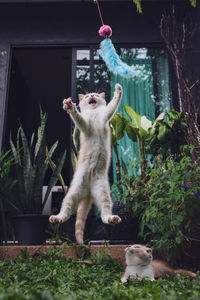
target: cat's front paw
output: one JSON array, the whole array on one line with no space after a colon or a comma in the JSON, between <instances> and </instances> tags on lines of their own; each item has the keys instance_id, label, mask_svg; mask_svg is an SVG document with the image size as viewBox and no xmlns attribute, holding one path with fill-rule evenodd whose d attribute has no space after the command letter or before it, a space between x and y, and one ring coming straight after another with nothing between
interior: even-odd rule
<instances>
[{"instance_id":1,"label":"cat's front paw","mask_svg":"<svg viewBox=\"0 0 200 300\"><path fill-rule=\"evenodd\" d=\"M115 91L119 93L120 92L122 92L122 86L121 85L117 83L116 85L115 83Z\"/></svg>"},{"instance_id":2,"label":"cat's front paw","mask_svg":"<svg viewBox=\"0 0 200 300\"><path fill-rule=\"evenodd\" d=\"M64 99L63 102L63 109L67 112L69 113L74 110L75 106L75 104L73 103L71 98L67 98L69 99Z\"/></svg>"},{"instance_id":3,"label":"cat's front paw","mask_svg":"<svg viewBox=\"0 0 200 300\"><path fill-rule=\"evenodd\" d=\"M121 85L117 83L115 86L115 97L120 97L121 99L122 94L122 90L123 92L122 87Z\"/></svg>"},{"instance_id":4,"label":"cat's front paw","mask_svg":"<svg viewBox=\"0 0 200 300\"><path fill-rule=\"evenodd\" d=\"M58 215L52 215L49 217L49 221L52 223L63 223L64 219L63 221L63 218L59 217Z\"/></svg>"},{"instance_id":5,"label":"cat's front paw","mask_svg":"<svg viewBox=\"0 0 200 300\"><path fill-rule=\"evenodd\" d=\"M121 218L120 217L116 215L113 215L109 217L108 220L108 224L117 224L121 222Z\"/></svg>"}]
</instances>

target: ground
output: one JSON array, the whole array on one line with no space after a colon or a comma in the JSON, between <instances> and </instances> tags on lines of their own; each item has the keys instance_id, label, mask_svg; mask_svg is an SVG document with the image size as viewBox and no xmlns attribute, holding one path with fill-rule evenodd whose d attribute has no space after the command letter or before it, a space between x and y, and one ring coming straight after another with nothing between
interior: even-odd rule
<instances>
[{"instance_id":1,"label":"ground","mask_svg":"<svg viewBox=\"0 0 200 300\"><path fill-rule=\"evenodd\" d=\"M71 258L62 257L62 250L54 249L50 249L47 254L38 253L32 258L29 257L27 252L23 251L22 256L18 258L2 261L0 261L0 271L1 275L0 282L0 300L60 300L83 299L107 300L111 299L115 300L120 299L171 299L200 299L200 278L193 279L183 276L178 276L175 278L169 278L153 282L146 280L130 280L124 285L120 284L120 278L125 268L117 261L112 259L107 251L103 255L99 252L94 252L91 257L87 258L91 263L87 263L75 261Z\"/></svg>"}]
</instances>

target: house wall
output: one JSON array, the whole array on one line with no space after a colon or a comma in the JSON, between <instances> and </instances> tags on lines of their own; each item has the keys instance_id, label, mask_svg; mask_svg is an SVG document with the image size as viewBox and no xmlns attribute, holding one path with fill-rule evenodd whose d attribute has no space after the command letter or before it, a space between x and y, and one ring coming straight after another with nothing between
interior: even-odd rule
<instances>
[{"instance_id":1,"label":"house wall","mask_svg":"<svg viewBox=\"0 0 200 300\"><path fill-rule=\"evenodd\" d=\"M8 54L0 59L0 85L2 89L0 91L0 148L3 140L4 125L6 117L6 109L7 97L9 86L9 69L12 46L29 45L71 45L98 44L101 40L98 34L98 30L101 24L96 4L92 2L40 3L0 3L0 50L6 50ZM159 26L161 15L164 10L168 11L170 7L169 1L153 1L143 2L143 14L137 13L132 1L113 2L102 2L100 1L104 22L112 27L113 31L112 39L115 44L120 43L127 44L144 45L148 44L155 45L163 43L159 30ZM190 63L194 73L199 77L199 69L196 63L200 49L199 34L196 33L193 44L190 47ZM183 16L188 12L196 22L199 22L199 6L195 9L190 6L188 1L179 1L176 3L178 15Z\"/></svg>"}]
</instances>

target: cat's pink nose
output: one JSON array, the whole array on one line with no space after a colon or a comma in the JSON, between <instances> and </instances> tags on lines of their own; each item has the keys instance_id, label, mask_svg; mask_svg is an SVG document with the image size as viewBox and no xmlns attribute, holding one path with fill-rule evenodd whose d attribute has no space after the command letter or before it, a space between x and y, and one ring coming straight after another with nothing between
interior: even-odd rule
<instances>
[{"instance_id":1,"label":"cat's pink nose","mask_svg":"<svg viewBox=\"0 0 200 300\"><path fill-rule=\"evenodd\" d=\"M91 95L90 95L92 99L94 96L92 93Z\"/></svg>"}]
</instances>

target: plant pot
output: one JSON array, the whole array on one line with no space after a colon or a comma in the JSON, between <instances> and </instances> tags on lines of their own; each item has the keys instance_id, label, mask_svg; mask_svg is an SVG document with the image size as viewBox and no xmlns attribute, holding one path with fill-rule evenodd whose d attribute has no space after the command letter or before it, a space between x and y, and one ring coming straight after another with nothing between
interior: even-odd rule
<instances>
[{"instance_id":1,"label":"plant pot","mask_svg":"<svg viewBox=\"0 0 200 300\"><path fill-rule=\"evenodd\" d=\"M19 245L39 245L43 244L46 240L46 231L48 224L48 220L49 216L45 215L31 214L26 214L22 215L18 215L14 217L13 216L13 221L15 236L15 240L18 241Z\"/></svg>"},{"instance_id":2,"label":"plant pot","mask_svg":"<svg viewBox=\"0 0 200 300\"><path fill-rule=\"evenodd\" d=\"M76 242L75 233L75 228L76 216L75 214L71 216L69 220L61 224L60 229L61 233L61 237L66 238L70 241L72 242ZM87 241L91 239L92 227L94 226L92 226L94 218L94 216L93 215L89 215L87 218L84 231L84 241Z\"/></svg>"},{"instance_id":3,"label":"plant pot","mask_svg":"<svg viewBox=\"0 0 200 300\"><path fill-rule=\"evenodd\" d=\"M119 202L114 202L113 205L113 214L117 215L122 219L121 223L117 224L105 224L106 238L109 242L111 244L129 244L137 242L137 238L139 231L139 225L137 219L131 216L128 212L124 211L123 205Z\"/></svg>"},{"instance_id":4,"label":"plant pot","mask_svg":"<svg viewBox=\"0 0 200 300\"><path fill-rule=\"evenodd\" d=\"M106 239L110 241L108 242L111 244L129 244L137 242L137 237L139 232L139 228L138 223L136 219L131 217L127 214L123 213L124 214L120 213L118 214L122 221L122 222L118 224L105 224L106 234Z\"/></svg>"}]
</instances>

